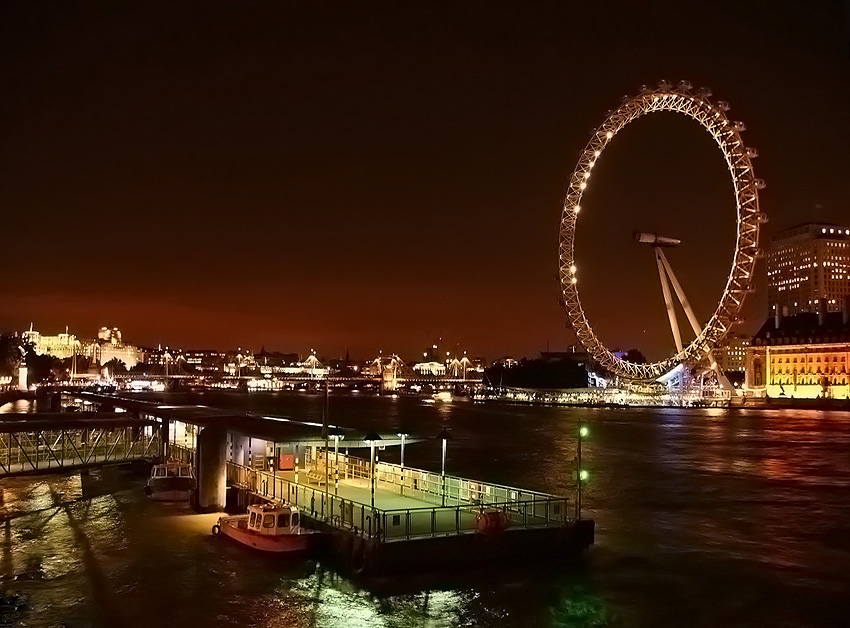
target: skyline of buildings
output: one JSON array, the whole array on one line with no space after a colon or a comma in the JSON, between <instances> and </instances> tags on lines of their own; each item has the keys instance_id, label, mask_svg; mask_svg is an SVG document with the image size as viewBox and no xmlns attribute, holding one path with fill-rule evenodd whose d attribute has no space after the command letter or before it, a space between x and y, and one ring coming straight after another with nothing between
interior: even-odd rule
<instances>
[{"instance_id":1,"label":"skyline of buildings","mask_svg":"<svg viewBox=\"0 0 850 628\"><path fill-rule=\"evenodd\" d=\"M436 343L423 353L423 362L411 361L409 367L398 355L379 352L378 357L352 360L347 353L344 358L319 357L313 348L306 355L297 353L267 352L264 347L258 352L242 347L227 350L215 349L184 349L170 346L153 348L139 347L124 341L123 335L118 327L101 327L94 339L81 339L67 331L56 335L42 334L31 324L29 329L20 333L12 332L12 337L19 337L22 343L30 344L37 355L49 356L61 360L72 359L74 364L71 371L76 376L76 358L86 358L89 374L94 374L114 360L120 361L128 371L138 366L142 369L146 366L159 367L167 373L176 374L191 372L195 374L212 376L223 375L238 376L246 372L255 371L265 377L308 375L312 377L326 377L332 369L349 368L367 375L371 373L380 374L380 364L395 360L400 366L421 374L439 376L448 375L461 376L468 372L481 372L486 361L481 357L470 359L464 350L453 355L451 351L445 351L445 362L439 360L443 352Z\"/></svg>"},{"instance_id":2,"label":"skyline of buildings","mask_svg":"<svg viewBox=\"0 0 850 628\"><path fill-rule=\"evenodd\" d=\"M833 224L809 223L795 226L773 235L764 270L768 280L768 316L756 334L730 333L713 352L722 372L738 374L748 390L771 396L849 396L846 364L850 358L847 334L850 291L850 229ZM312 348L306 358L296 353L267 352L264 347L256 354L249 349L225 350L219 349L143 348L126 342L118 327L101 327L94 338L87 340L65 331L56 335L42 334L31 326L19 335L23 341L31 343L36 353L62 359L85 357L89 362L89 372L118 359L128 371L139 365L158 366L175 373L185 370L198 374L235 376L254 371L267 378L307 374L318 377L329 376L332 367L350 366L364 374L381 372L385 360L394 360L418 374L436 376L458 375L483 370L484 358L469 359L465 350L446 351L441 341L433 344L408 365L395 355L378 353L378 357L359 360L319 358Z\"/></svg>"}]
</instances>

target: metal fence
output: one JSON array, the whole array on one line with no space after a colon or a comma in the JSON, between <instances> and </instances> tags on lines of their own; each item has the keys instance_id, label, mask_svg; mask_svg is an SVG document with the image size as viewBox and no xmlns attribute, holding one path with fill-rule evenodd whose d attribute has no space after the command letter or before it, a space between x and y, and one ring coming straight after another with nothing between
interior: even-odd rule
<instances>
[{"instance_id":1,"label":"metal fence","mask_svg":"<svg viewBox=\"0 0 850 628\"><path fill-rule=\"evenodd\" d=\"M190 464L194 464L196 455L196 448L189 446L180 445L173 443L168 443L168 457L174 460Z\"/></svg>"},{"instance_id":2,"label":"metal fence","mask_svg":"<svg viewBox=\"0 0 850 628\"><path fill-rule=\"evenodd\" d=\"M496 506L500 504L526 502L532 503L553 499L551 495L542 492L473 480L451 475L443 475L418 469L379 461L375 466L375 474L376 486L382 490L443 506L472 505ZM335 466L335 456L331 452L328 457L328 474L329 482L334 482L334 474L338 466L340 479L359 479L369 482L371 478L369 460L339 454L339 463ZM309 474L324 476L324 457L321 451L316 462Z\"/></svg>"},{"instance_id":3,"label":"metal fence","mask_svg":"<svg viewBox=\"0 0 850 628\"><path fill-rule=\"evenodd\" d=\"M489 513L496 513L502 527L560 527L569 524L568 499L542 493L483 483L452 477L453 495L451 504L428 507L385 510L337 495L324 488L290 480L278 474L227 463L227 481L263 497L290 502L310 515L334 526L388 542L408 539L471 533L482 528L482 512L485 519ZM423 495L431 500L442 499L442 475L435 482L425 470L405 468L403 476L398 465L385 465L385 477L379 486L383 490L406 487L417 493L408 495L421 500ZM344 473L350 478L369 478L363 474L364 463L368 468L368 461L346 457ZM466 491L472 491L472 499L462 500ZM505 493L509 499L499 499Z\"/></svg>"},{"instance_id":4,"label":"metal fence","mask_svg":"<svg viewBox=\"0 0 850 628\"><path fill-rule=\"evenodd\" d=\"M151 426L125 427L107 428L75 428L38 430L29 432L19 431L0 432L0 475L12 475L18 473L27 473L88 465L141 459L158 456L160 449L159 431Z\"/></svg>"}]
</instances>

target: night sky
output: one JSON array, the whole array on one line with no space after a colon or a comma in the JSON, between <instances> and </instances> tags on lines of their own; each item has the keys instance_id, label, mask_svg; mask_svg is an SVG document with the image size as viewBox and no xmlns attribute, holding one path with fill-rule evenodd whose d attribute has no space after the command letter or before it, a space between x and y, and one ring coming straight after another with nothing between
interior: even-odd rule
<instances>
[{"instance_id":1,"label":"night sky","mask_svg":"<svg viewBox=\"0 0 850 628\"><path fill-rule=\"evenodd\" d=\"M769 184L760 199L771 220L764 235L807 220L850 224L850 26L847 2L833 1L591 2L371 2L261 1L25 2L0 4L0 209L2 220L0 330L23 330L32 321L43 334L70 330L87 338L103 325L118 326L132 343L196 348L235 347L369 357L381 350L413 356L440 337L445 348L493 358L564 349L574 340L559 302L557 238L563 196L579 153L606 112L645 83L687 78L731 103L730 119L746 122L745 142L759 150L755 173ZM714 141L696 123L675 114L655 114L630 125L603 154L586 195L576 237L583 300L592 325L611 348L638 348L657 358L673 348L652 253L631 241L633 230L656 231L684 240L669 257L701 319L713 312L731 263L735 219L731 184ZM757 330L766 312L764 288L748 303L746 330Z\"/></svg>"}]
</instances>

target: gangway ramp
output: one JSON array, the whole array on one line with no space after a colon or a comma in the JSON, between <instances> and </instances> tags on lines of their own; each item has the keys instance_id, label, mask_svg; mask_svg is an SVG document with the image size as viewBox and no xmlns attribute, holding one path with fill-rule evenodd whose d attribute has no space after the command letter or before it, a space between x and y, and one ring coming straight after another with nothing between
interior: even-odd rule
<instances>
[{"instance_id":1,"label":"gangway ramp","mask_svg":"<svg viewBox=\"0 0 850 628\"><path fill-rule=\"evenodd\" d=\"M142 419L127 413L96 412L73 412L69 413L48 413L4 414L0 423L0 477L25 474L46 473L109 464L156 458L161 455L159 422L149 419Z\"/></svg>"}]
</instances>

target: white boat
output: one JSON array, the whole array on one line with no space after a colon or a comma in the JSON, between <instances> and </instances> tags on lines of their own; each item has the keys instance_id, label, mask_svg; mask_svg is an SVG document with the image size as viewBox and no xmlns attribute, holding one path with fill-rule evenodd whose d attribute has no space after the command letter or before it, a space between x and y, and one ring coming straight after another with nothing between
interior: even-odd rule
<instances>
[{"instance_id":1,"label":"white boat","mask_svg":"<svg viewBox=\"0 0 850 628\"><path fill-rule=\"evenodd\" d=\"M163 501L185 501L190 499L196 489L196 481L192 465L185 463L172 461L152 466L151 472L144 489L145 493L154 500Z\"/></svg>"},{"instance_id":2,"label":"white boat","mask_svg":"<svg viewBox=\"0 0 850 628\"><path fill-rule=\"evenodd\" d=\"M309 550L320 535L319 531L301 528L299 508L289 505L262 504L249 506L247 514L241 515L220 517L217 524L212 527L213 534L223 534L245 545L263 551L281 553L303 553Z\"/></svg>"}]
</instances>

